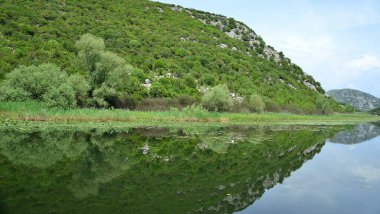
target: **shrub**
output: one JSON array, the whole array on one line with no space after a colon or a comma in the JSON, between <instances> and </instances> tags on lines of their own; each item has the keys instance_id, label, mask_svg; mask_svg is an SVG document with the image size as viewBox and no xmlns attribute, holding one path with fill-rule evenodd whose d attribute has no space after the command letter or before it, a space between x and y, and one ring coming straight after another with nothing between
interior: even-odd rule
<instances>
[{"instance_id":1,"label":"shrub","mask_svg":"<svg viewBox=\"0 0 380 214\"><path fill-rule=\"evenodd\" d=\"M260 95L255 94L253 94L249 96L245 101L247 104L248 109L252 112L260 113L264 111L265 107L265 104L263 100Z\"/></svg>"},{"instance_id":2,"label":"shrub","mask_svg":"<svg viewBox=\"0 0 380 214\"><path fill-rule=\"evenodd\" d=\"M137 40L130 40L128 44L129 44L129 47L136 48L136 47L140 47L141 45L141 43Z\"/></svg>"},{"instance_id":3,"label":"shrub","mask_svg":"<svg viewBox=\"0 0 380 214\"><path fill-rule=\"evenodd\" d=\"M191 105L189 106L188 106L182 109L182 112L188 115L188 116L205 117L208 113L208 111L201 106L197 105Z\"/></svg>"},{"instance_id":4,"label":"shrub","mask_svg":"<svg viewBox=\"0 0 380 214\"><path fill-rule=\"evenodd\" d=\"M193 97L188 95L182 95L178 97L179 102L181 106L186 107L184 106L189 106L193 105L196 101L197 100Z\"/></svg>"},{"instance_id":5,"label":"shrub","mask_svg":"<svg viewBox=\"0 0 380 214\"><path fill-rule=\"evenodd\" d=\"M330 104L324 97L320 96L318 98L317 96L316 102L316 106L320 112L320 113L325 115L330 114L334 111L332 109L330 105Z\"/></svg>"},{"instance_id":6,"label":"shrub","mask_svg":"<svg viewBox=\"0 0 380 214\"><path fill-rule=\"evenodd\" d=\"M232 104L232 100L230 97L229 90L227 86L228 85L218 85L211 89L207 92L205 94L202 98L202 106L208 110L211 111L216 111L220 112L224 111L228 111L230 107Z\"/></svg>"},{"instance_id":7,"label":"shrub","mask_svg":"<svg viewBox=\"0 0 380 214\"><path fill-rule=\"evenodd\" d=\"M82 107L88 105L88 94L90 90L90 86L88 82L83 76L78 74L73 74L75 75L71 75L68 79L68 84L70 85L74 92L77 105Z\"/></svg>"},{"instance_id":8,"label":"shrub","mask_svg":"<svg viewBox=\"0 0 380 214\"><path fill-rule=\"evenodd\" d=\"M277 103L272 100L268 99L266 99L265 104L265 111L270 112L281 112L282 110L281 106Z\"/></svg>"},{"instance_id":9,"label":"shrub","mask_svg":"<svg viewBox=\"0 0 380 214\"><path fill-rule=\"evenodd\" d=\"M174 107L174 108L179 106L178 100L177 99L167 98L148 98L143 100L135 107L139 110L148 111L154 111L152 110L161 111L168 110Z\"/></svg>"},{"instance_id":10,"label":"shrub","mask_svg":"<svg viewBox=\"0 0 380 214\"><path fill-rule=\"evenodd\" d=\"M73 107L70 95L66 96L61 90L69 88L69 94L72 89L70 86L61 87L62 85L67 83L67 75L57 66L53 64L42 64L38 66L21 66L5 76L6 78L1 87L0 98L2 100L20 101L24 100L33 99L41 101L45 101L48 100L51 106L60 106L59 102L64 106ZM57 97L61 92L64 97ZM65 99L69 99L71 100L63 101ZM67 102L67 104L63 103Z\"/></svg>"},{"instance_id":11,"label":"shrub","mask_svg":"<svg viewBox=\"0 0 380 214\"><path fill-rule=\"evenodd\" d=\"M57 88L53 88L53 89L44 94L43 99L47 104L48 106L53 107L59 107L67 109L76 107L75 93L71 86L68 84L62 84L61 86Z\"/></svg>"},{"instance_id":12,"label":"shrub","mask_svg":"<svg viewBox=\"0 0 380 214\"><path fill-rule=\"evenodd\" d=\"M247 113L251 112L248 106L247 102L242 102L234 101L233 104L230 109L230 112L239 113Z\"/></svg>"},{"instance_id":13,"label":"shrub","mask_svg":"<svg viewBox=\"0 0 380 214\"><path fill-rule=\"evenodd\" d=\"M122 101L123 105L123 108L129 109L131 110L136 109L136 108L138 104L138 99L136 97L127 95L125 96L124 97Z\"/></svg>"},{"instance_id":14,"label":"shrub","mask_svg":"<svg viewBox=\"0 0 380 214\"><path fill-rule=\"evenodd\" d=\"M97 105L99 107L109 107L111 101L114 102L116 98L116 92L115 90L104 85L101 86L101 87L94 90L93 93L93 98L96 106Z\"/></svg>"},{"instance_id":15,"label":"shrub","mask_svg":"<svg viewBox=\"0 0 380 214\"><path fill-rule=\"evenodd\" d=\"M6 100L23 100L31 98L33 99L42 100L42 96L53 88L57 88L66 80L67 76L59 67L53 64L42 64L38 66L21 66L6 75L6 79L2 84L5 90L2 93Z\"/></svg>"},{"instance_id":16,"label":"shrub","mask_svg":"<svg viewBox=\"0 0 380 214\"><path fill-rule=\"evenodd\" d=\"M22 101L27 100L31 98L31 94L23 89L24 88L15 88L11 85L8 84L10 83L4 83L0 88L0 100L5 101L5 100L10 101Z\"/></svg>"}]
</instances>

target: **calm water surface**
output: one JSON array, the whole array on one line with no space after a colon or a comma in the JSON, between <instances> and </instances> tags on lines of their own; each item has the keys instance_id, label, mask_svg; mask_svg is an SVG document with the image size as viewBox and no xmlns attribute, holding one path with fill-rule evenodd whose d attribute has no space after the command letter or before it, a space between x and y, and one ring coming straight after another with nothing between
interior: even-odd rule
<instances>
[{"instance_id":1,"label":"calm water surface","mask_svg":"<svg viewBox=\"0 0 380 214\"><path fill-rule=\"evenodd\" d=\"M198 128L133 128L122 130L91 130L79 131L67 129L34 129L0 128L0 213L212 213L367 213L380 214L380 124L373 123L356 126L313 126Z\"/></svg>"}]
</instances>

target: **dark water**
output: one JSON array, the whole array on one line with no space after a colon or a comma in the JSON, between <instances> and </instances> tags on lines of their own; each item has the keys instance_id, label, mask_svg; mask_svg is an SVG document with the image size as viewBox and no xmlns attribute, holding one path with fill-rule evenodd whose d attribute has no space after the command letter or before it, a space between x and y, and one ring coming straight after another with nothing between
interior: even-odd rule
<instances>
[{"instance_id":1,"label":"dark water","mask_svg":"<svg viewBox=\"0 0 380 214\"><path fill-rule=\"evenodd\" d=\"M82 131L58 129L29 130L0 128L0 213L212 213L380 213L380 136L380 127L377 123L357 126L318 126L200 128L134 128L122 130L92 130Z\"/></svg>"}]
</instances>

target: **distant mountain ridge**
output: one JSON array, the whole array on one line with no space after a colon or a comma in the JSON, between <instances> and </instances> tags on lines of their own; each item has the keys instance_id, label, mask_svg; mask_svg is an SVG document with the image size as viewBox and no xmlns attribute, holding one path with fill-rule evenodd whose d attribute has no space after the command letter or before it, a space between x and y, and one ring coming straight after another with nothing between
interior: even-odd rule
<instances>
[{"instance_id":1,"label":"distant mountain ridge","mask_svg":"<svg viewBox=\"0 0 380 214\"><path fill-rule=\"evenodd\" d=\"M331 90L326 93L339 103L351 105L356 109L362 111L369 111L380 107L380 99L372 95L358 90L350 89L341 89L337 90Z\"/></svg>"}]
</instances>

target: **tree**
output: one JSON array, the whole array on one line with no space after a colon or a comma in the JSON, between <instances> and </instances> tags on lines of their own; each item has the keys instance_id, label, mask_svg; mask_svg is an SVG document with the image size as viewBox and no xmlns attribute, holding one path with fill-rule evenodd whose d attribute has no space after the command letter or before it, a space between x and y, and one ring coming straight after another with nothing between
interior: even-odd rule
<instances>
[{"instance_id":1,"label":"tree","mask_svg":"<svg viewBox=\"0 0 380 214\"><path fill-rule=\"evenodd\" d=\"M105 50L104 42L102 38L96 37L90 34L84 34L76 44L76 47L79 49L78 56L83 63L85 68L87 69L91 87L93 97L96 105L100 107L122 107L121 100L125 98L125 96L132 95L138 98L144 97L147 93L147 91L141 84L139 80L131 75L134 69L131 65L127 64L125 60L114 53ZM131 40L130 45L137 42L137 40Z\"/></svg>"},{"instance_id":2,"label":"tree","mask_svg":"<svg viewBox=\"0 0 380 214\"><path fill-rule=\"evenodd\" d=\"M228 111L232 104L232 100L230 97L230 93L228 88L227 85L223 84L224 85L218 85L206 92L202 98L202 103L203 107L210 111L218 111L216 112Z\"/></svg>"},{"instance_id":3,"label":"tree","mask_svg":"<svg viewBox=\"0 0 380 214\"><path fill-rule=\"evenodd\" d=\"M78 55L78 56L82 61L87 70L91 73L91 72L95 71L96 66L96 62L98 62L100 53L104 51L105 47L104 41L102 38L94 36L91 34L85 34L81 36L81 38L76 42L75 47L79 50Z\"/></svg>"},{"instance_id":4,"label":"tree","mask_svg":"<svg viewBox=\"0 0 380 214\"><path fill-rule=\"evenodd\" d=\"M98 87L106 80L108 73L112 72L112 71L117 69L122 70L129 73L125 60L113 53L109 52L100 52L99 55L98 60L95 65L95 69L92 73L91 75L93 86Z\"/></svg>"},{"instance_id":5,"label":"tree","mask_svg":"<svg viewBox=\"0 0 380 214\"><path fill-rule=\"evenodd\" d=\"M79 50L78 55L79 59L87 70L91 79L92 88L96 88L100 87L107 77L107 74L112 71L127 66L125 60L115 54L111 52L105 51L105 47L103 39L99 37L94 36L90 34L84 34L76 44L76 46Z\"/></svg>"}]
</instances>

